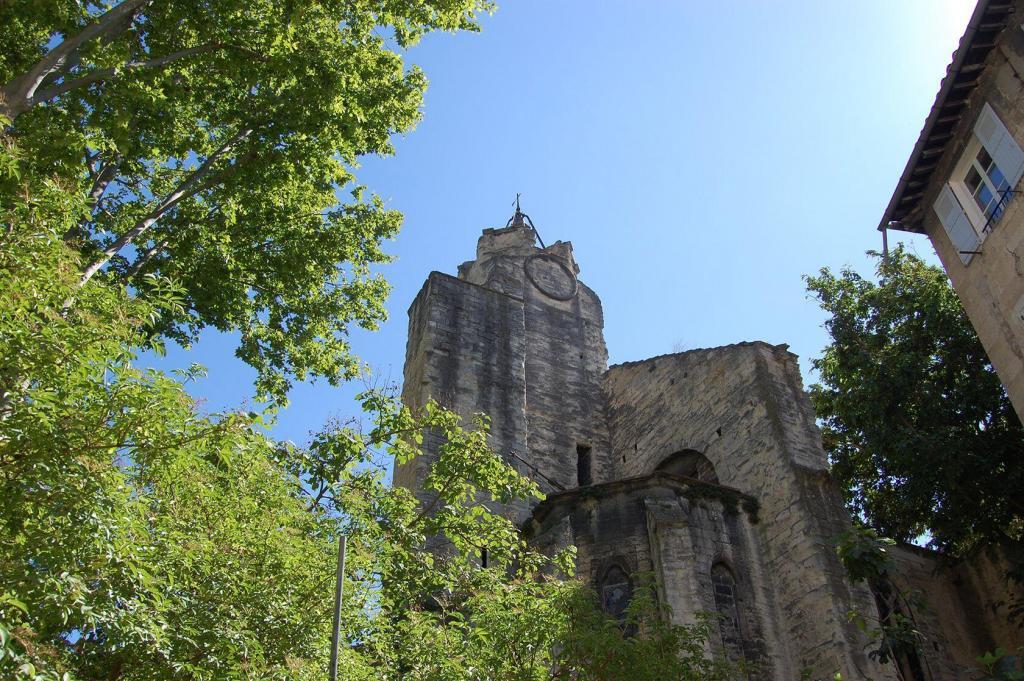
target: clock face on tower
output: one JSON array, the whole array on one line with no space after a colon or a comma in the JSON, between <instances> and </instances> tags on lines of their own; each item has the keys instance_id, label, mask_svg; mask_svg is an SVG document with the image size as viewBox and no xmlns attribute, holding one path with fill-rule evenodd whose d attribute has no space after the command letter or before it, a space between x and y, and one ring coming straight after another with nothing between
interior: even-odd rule
<instances>
[{"instance_id":1,"label":"clock face on tower","mask_svg":"<svg viewBox=\"0 0 1024 681\"><path fill-rule=\"evenodd\" d=\"M532 284L544 295L555 300L566 301L575 297L578 290L578 281L572 271L557 257L547 254L537 254L527 259L525 263L526 274Z\"/></svg>"}]
</instances>

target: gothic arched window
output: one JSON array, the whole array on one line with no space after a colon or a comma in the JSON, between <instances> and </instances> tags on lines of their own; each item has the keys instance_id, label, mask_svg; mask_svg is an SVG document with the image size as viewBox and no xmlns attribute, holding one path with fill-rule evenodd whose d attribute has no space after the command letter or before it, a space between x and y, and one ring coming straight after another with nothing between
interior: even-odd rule
<instances>
[{"instance_id":1,"label":"gothic arched window","mask_svg":"<svg viewBox=\"0 0 1024 681\"><path fill-rule=\"evenodd\" d=\"M719 625L722 642L726 656L732 661L740 661L743 657L743 638L737 599L736 581L731 570L721 561L711 567L711 580L716 611L719 616Z\"/></svg>"},{"instance_id":2,"label":"gothic arched window","mask_svg":"<svg viewBox=\"0 0 1024 681\"><path fill-rule=\"evenodd\" d=\"M698 451L689 449L677 452L668 456L657 466L656 470L715 484L720 483L713 465L707 457Z\"/></svg>"},{"instance_id":3,"label":"gothic arched window","mask_svg":"<svg viewBox=\"0 0 1024 681\"><path fill-rule=\"evenodd\" d=\"M624 569L618 565L612 565L605 572L600 582L601 607L608 614L621 620L625 619L625 612L630 602L632 595L632 586L630 578Z\"/></svg>"}]
</instances>

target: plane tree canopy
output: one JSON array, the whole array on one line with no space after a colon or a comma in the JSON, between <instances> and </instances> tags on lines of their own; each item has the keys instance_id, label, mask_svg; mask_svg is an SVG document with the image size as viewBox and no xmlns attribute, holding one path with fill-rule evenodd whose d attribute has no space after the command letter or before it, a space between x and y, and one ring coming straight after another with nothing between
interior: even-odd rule
<instances>
[{"instance_id":1,"label":"plane tree canopy","mask_svg":"<svg viewBox=\"0 0 1024 681\"><path fill-rule=\"evenodd\" d=\"M0 6L0 117L23 152L19 173L64 179L64 190L85 199L85 209L62 238L81 254L80 288L96 277L126 285L138 296L151 295L148 274L174 279L183 288L180 306L161 309L151 332L188 344L206 327L238 333L238 356L257 369L259 397L283 401L292 380L316 375L335 381L351 376L360 368L345 338L352 324L372 329L383 319L387 283L371 271L374 264L389 261L380 244L398 231L402 216L359 186L355 172L360 156L392 153L391 136L410 130L418 120L426 80L420 69L405 66L402 50L430 30L474 29L477 15L492 8L487 0L294 0L131 0L83 3L69 0L15 0Z\"/></svg>"}]
</instances>

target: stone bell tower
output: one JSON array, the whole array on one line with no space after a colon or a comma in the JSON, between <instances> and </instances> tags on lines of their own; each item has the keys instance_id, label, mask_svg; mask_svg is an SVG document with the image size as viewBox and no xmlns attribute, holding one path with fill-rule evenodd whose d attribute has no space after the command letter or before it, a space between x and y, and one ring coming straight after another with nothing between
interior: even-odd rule
<instances>
[{"instance_id":1,"label":"stone bell tower","mask_svg":"<svg viewBox=\"0 0 1024 681\"><path fill-rule=\"evenodd\" d=\"M409 310L410 324L404 375L403 401L414 408L431 398L463 415L484 412L491 418L491 446L519 471L536 481L544 493L560 492L598 481L609 467L609 439L604 417L600 379L607 366L601 305L595 293L579 281L571 244L562 242L543 247L529 217L518 209L503 229L486 229L478 240L476 258L459 266L458 277L432 271ZM426 456L396 468L395 483L418 491L430 464L431 442L426 442ZM525 504L507 510L518 524L526 521L531 509Z\"/></svg>"}]
</instances>

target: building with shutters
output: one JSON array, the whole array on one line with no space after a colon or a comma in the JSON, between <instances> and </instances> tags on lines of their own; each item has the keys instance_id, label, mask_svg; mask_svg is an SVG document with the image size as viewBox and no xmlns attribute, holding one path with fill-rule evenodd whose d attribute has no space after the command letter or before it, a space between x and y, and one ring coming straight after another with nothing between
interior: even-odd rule
<instances>
[{"instance_id":1,"label":"building with shutters","mask_svg":"<svg viewBox=\"0 0 1024 681\"><path fill-rule=\"evenodd\" d=\"M1020 182L1024 165L1024 0L980 0L945 76L919 138L878 227L883 231L893 229L928 235L1019 416L1024 420L1024 198Z\"/></svg>"},{"instance_id":2,"label":"building with shutters","mask_svg":"<svg viewBox=\"0 0 1024 681\"><path fill-rule=\"evenodd\" d=\"M835 551L835 541L850 522L831 477L810 402L803 390L796 356L784 345L753 342L682 352L608 367L601 299L581 281L570 242L544 246L524 214L517 211L505 228L483 230L474 259L459 266L457 277L433 271L411 305L402 399L414 410L431 398L467 417L482 411L490 417L490 444L510 465L537 483L547 498L493 507L514 521L537 548L551 552L575 545L579 575L593 587L608 616L619 617L639 587L653 587L677 623L691 623L703 612L719 615L711 644L726 657L750 665L750 680L832 679L837 671L845 681L887 680L930 681L968 679L976 656L999 645L1009 650L1022 645L1021 632L1006 622L1005 571L983 556L969 563L943 564L935 553L915 547L893 547L896 570L877 588L849 583ZM872 625L896 612L911 618L923 636L922 653L901 657L897 667L871 659L869 641L849 615L857 610ZM413 490L426 506L431 500L422 483L442 443L430 432L424 434L423 455L396 467L395 483ZM909 588L927 597L927 609L896 595Z\"/></svg>"}]
</instances>

